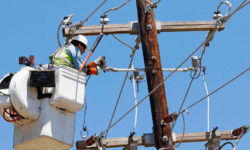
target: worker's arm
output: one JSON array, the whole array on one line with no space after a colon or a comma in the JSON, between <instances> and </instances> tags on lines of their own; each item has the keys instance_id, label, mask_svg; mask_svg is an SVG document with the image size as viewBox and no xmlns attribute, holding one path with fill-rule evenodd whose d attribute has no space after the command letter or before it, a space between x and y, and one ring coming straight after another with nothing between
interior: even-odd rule
<instances>
[{"instance_id":1,"label":"worker's arm","mask_svg":"<svg viewBox=\"0 0 250 150\"><path fill-rule=\"evenodd\" d=\"M72 46L73 47L69 46L70 47L66 49L66 51L71 57L72 58L75 69L79 70L80 67L82 63L80 51L79 49ZM88 75L97 75L98 73L98 68L97 68L95 63L93 64L90 63L90 66L89 64L84 67L82 71L83 72L84 72Z\"/></svg>"},{"instance_id":2,"label":"worker's arm","mask_svg":"<svg viewBox=\"0 0 250 150\"><path fill-rule=\"evenodd\" d=\"M71 45L72 46L70 46L66 48L66 53L67 51L68 55L70 55L73 61L73 62L75 69L79 70L80 67L82 63L80 50L77 48ZM84 70L83 71L84 73Z\"/></svg>"}]
</instances>

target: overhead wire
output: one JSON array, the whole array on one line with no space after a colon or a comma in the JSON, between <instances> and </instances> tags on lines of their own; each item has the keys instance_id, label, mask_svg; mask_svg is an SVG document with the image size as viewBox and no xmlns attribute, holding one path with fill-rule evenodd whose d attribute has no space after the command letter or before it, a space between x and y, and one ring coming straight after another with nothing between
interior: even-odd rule
<instances>
[{"instance_id":1,"label":"overhead wire","mask_svg":"<svg viewBox=\"0 0 250 150\"><path fill-rule=\"evenodd\" d=\"M135 81L135 77L133 74L133 80L132 78L133 85L134 99L135 106L137 103L137 97L135 83L136 85ZM138 109L138 107L136 107L135 109L135 113L134 124L133 131L135 134L137 123ZM133 63L131 67L134 68Z\"/></svg>"},{"instance_id":2,"label":"overhead wire","mask_svg":"<svg viewBox=\"0 0 250 150\"><path fill-rule=\"evenodd\" d=\"M193 51L179 66L172 72L161 82L152 90L144 97L134 106L130 109L116 121L111 125L110 123L109 127L106 130L102 131L99 135L99 137L103 136L104 133L108 131L113 127L125 117L133 110L139 105L148 97L154 92L167 80L189 59L194 54L205 44L209 41L210 41L213 36L214 36L215 32L219 30L219 26L222 24L217 24L217 29L210 32L210 34L209 34L204 42L198 46L198 48ZM210 96L218 91L223 88L230 83L245 73L250 69L248 68L237 76L225 84L214 91L208 95L204 97L195 103L191 105L179 113L182 113L186 111L188 109L192 107L209 96ZM230 18L226 18L223 22L224 25L232 16ZM245 4L244 8L246 6Z\"/></svg>"},{"instance_id":3,"label":"overhead wire","mask_svg":"<svg viewBox=\"0 0 250 150\"><path fill-rule=\"evenodd\" d=\"M121 8L130 2L132 0L127 0L126 2L121 5L120 6L109 9L106 11L104 11L103 16L106 16L108 12L114 11L120 9Z\"/></svg>"},{"instance_id":4,"label":"overhead wire","mask_svg":"<svg viewBox=\"0 0 250 150\"><path fill-rule=\"evenodd\" d=\"M121 43L125 45L131 49L134 50L132 49L136 49L135 48L123 41L116 36L117 35L112 34L113 37Z\"/></svg>"},{"instance_id":5,"label":"overhead wire","mask_svg":"<svg viewBox=\"0 0 250 150\"><path fill-rule=\"evenodd\" d=\"M172 129L173 131L176 124L179 112L182 110L182 106L183 107L186 100L186 99L191 87L194 80L194 78L191 78L191 80L188 86L187 90L183 99L181 105L177 114L177 117L175 122L173 124ZM195 76L197 72L197 70L194 75Z\"/></svg>"},{"instance_id":6,"label":"overhead wire","mask_svg":"<svg viewBox=\"0 0 250 150\"><path fill-rule=\"evenodd\" d=\"M200 60L198 66L200 67L198 68L197 67L197 71L196 69L195 72L193 76L192 75L191 80L188 87L184 97L182 101L182 102L177 114L177 118L176 119L178 119L178 115L182 109L186 100L186 98L192 85L194 79L197 79L197 77L195 77L198 71L199 71L199 75L200 73L201 73L201 69L200 69L198 69L202 67L201 66L201 63L203 58L207 47L209 46L209 42L213 39L214 35L215 35L216 29L213 31L209 31L206 37L207 41L206 44L205 42L203 48L202 53L199 60ZM173 130L174 130L175 125L177 121L177 120L173 123L172 131ZM198 74L198 78L199 76Z\"/></svg>"},{"instance_id":7,"label":"overhead wire","mask_svg":"<svg viewBox=\"0 0 250 150\"><path fill-rule=\"evenodd\" d=\"M81 26L82 25L89 20L89 19L95 12L96 14L96 10L97 11L109 0L104 0L101 4L88 15L85 19L80 21ZM57 30L57 39L59 47L62 47L60 40L59 33L61 27L63 23L64 19L60 22L60 23ZM79 25L78 23L77 25Z\"/></svg>"},{"instance_id":8,"label":"overhead wire","mask_svg":"<svg viewBox=\"0 0 250 150\"><path fill-rule=\"evenodd\" d=\"M60 35L59 37L60 32L59 32L64 20L64 18L60 23L57 30L57 39L59 47L62 47L60 40Z\"/></svg>"},{"instance_id":9,"label":"overhead wire","mask_svg":"<svg viewBox=\"0 0 250 150\"><path fill-rule=\"evenodd\" d=\"M214 36L215 32L220 28L218 28L215 30L210 32L210 33L207 37L205 41L201 44L180 64L179 64L177 68L172 72L160 83L144 97L136 104L138 105L136 105L130 109L115 122L111 125L105 130L101 132L99 136L101 136L111 128L117 124L119 122L133 110L139 105L148 97L154 92L167 80L188 60L189 60L191 56L193 56L203 45L204 47L204 44L211 40L211 38ZM221 89L239 77L238 75L236 78L222 87L218 89L215 91L214 91L208 95L209 96L213 94ZM182 113L184 112L188 109L184 109L184 110L179 113ZM208 97L206 95L202 100ZM250 69L248 68L249 69L245 71L247 71ZM242 75L241 73L240 77ZM245 73L244 71L243 74ZM194 105L196 105L195 103Z\"/></svg>"},{"instance_id":10,"label":"overhead wire","mask_svg":"<svg viewBox=\"0 0 250 150\"><path fill-rule=\"evenodd\" d=\"M80 22L82 25L89 20L90 17L104 5L108 0L104 0L98 7L89 14L87 18L86 18Z\"/></svg>"},{"instance_id":11,"label":"overhead wire","mask_svg":"<svg viewBox=\"0 0 250 150\"><path fill-rule=\"evenodd\" d=\"M125 79L124 77L123 83L121 87L121 90L120 91L117 99L116 102L111 118L109 123L108 127L109 129L111 125L116 111L118 105L120 100L121 95L123 91L125 84L126 83L129 72L126 72ZM127 46L132 49L131 59L129 64L128 68L131 68L134 57L136 50L136 48L134 48L121 40L117 37L114 35L113 36L113 37L123 44ZM108 129L105 135L105 139L108 135L109 130Z\"/></svg>"},{"instance_id":12,"label":"overhead wire","mask_svg":"<svg viewBox=\"0 0 250 150\"><path fill-rule=\"evenodd\" d=\"M205 96L189 106L183 109L178 115L185 112L187 110L188 110L196 105L201 102L208 97L214 94L229 84L244 74L250 70L250 68L248 68L242 72L227 82L221 86L210 93L206 96Z\"/></svg>"},{"instance_id":13,"label":"overhead wire","mask_svg":"<svg viewBox=\"0 0 250 150\"><path fill-rule=\"evenodd\" d=\"M109 123L109 127L107 128L110 128L112 122L114 117L114 115L116 111L118 104L120 100L121 95L123 91L125 85L129 72L126 72L126 73L122 86L120 91L115 105L114 110L112 114L112 116ZM134 55L135 51L133 51L131 56L132 56L130 61L129 68L131 67L132 62L134 58ZM106 138L108 134L108 131L110 130L107 130L105 137Z\"/></svg>"},{"instance_id":14,"label":"overhead wire","mask_svg":"<svg viewBox=\"0 0 250 150\"><path fill-rule=\"evenodd\" d=\"M228 17L229 19L237 12L241 9L245 7L249 4L250 4L250 1L246 0L245 0L234 10L235 11L231 13ZM248 1L248 2L247 3L247 1Z\"/></svg>"},{"instance_id":15,"label":"overhead wire","mask_svg":"<svg viewBox=\"0 0 250 150\"><path fill-rule=\"evenodd\" d=\"M211 131L210 130L210 98L208 95L207 100L207 132ZM205 90L206 90L206 94L209 95L209 93L205 79L204 74L201 72L200 72L203 82Z\"/></svg>"},{"instance_id":16,"label":"overhead wire","mask_svg":"<svg viewBox=\"0 0 250 150\"><path fill-rule=\"evenodd\" d=\"M120 121L134 109L139 105L148 97L154 92L167 80L180 68L183 64L187 62L190 58L191 57L206 43L207 43L208 39L209 41L212 36L212 35L213 34L209 35L207 39L198 46L199 47L195 49L185 60L180 63L182 64L179 64L177 68L172 72L161 82L152 90L137 103L138 104L134 106L123 115L115 122L111 125L110 126L110 127L105 130L106 131L101 132L100 136L101 136L106 132ZM214 32L215 34L215 31Z\"/></svg>"},{"instance_id":17,"label":"overhead wire","mask_svg":"<svg viewBox=\"0 0 250 150\"><path fill-rule=\"evenodd\" d=\"M204 47L201 55L199 64L200 68L201 71L201 63L207 47L209 46L209 42L213 39L214 36L216 31L218 30L218 26L217 27L217 28L213 30L208 32L207 37L207 39L210 39L205 43L204 44L203 48ZM245 3L245 1L247 0L243 1L233 13L229 15L228 13L225 17L227 18L223 19L223 22L220 21L222 18L217 19L216 22L219 23L217 22L225 24L232 16L234 14L239 10L244 7L241 6ZM189 90L190 86L189 86L184 98L181 105L179 110L177 114L177 119L178 117L178 116L180 113L186 98L186 96ZM178 120L176 120L173 125L172 130L174 130L175 125L177 121ZM207 90L207 95L209 100L208 92ZM221 25L222 24L218 24L216 25ZM200 70L200 72L199 75L201 72ZM194 75L195 77L195 74Z\"/></svg>"},{"instance_id":18,"label":"overhead wire","mask_svg":"<svg viewBox=\"0 0 250 150\"><path fill-rule=\"evenodd\" d=\"M220 150L226 145L228 145L228 144L232 146L233 149L234 146L232 142L226 142L220 146L219 149Z\"/></svg>"},{"instance_id":19,"label":"overhead wire","mask_svg":"<svg viewBox=\"0 0 250 150\"><path fill-rule=\"evenodd\" d=\"M180 142L174 147L177 148L181 145L185 135L186 126L184 114L182 114L183 122L183 127L182 136Z\"/></svg>"}]
</instances>

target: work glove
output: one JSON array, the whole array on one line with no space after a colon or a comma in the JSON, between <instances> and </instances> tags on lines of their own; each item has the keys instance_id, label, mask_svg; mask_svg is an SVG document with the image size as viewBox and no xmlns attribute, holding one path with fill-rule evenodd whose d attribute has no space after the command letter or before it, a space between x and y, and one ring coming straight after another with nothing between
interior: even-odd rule
<instances>
[{"instance_id":1,"label":"work glove","mask_svg":"<svg viewBox=\"0 0 250 150\"><path fill-rule=\"evenodd\" d=\"M105 56L100 56L99 58L94 61L101 69L105 69L106 67L106 63Z\"/></svg>"}]
</instances>

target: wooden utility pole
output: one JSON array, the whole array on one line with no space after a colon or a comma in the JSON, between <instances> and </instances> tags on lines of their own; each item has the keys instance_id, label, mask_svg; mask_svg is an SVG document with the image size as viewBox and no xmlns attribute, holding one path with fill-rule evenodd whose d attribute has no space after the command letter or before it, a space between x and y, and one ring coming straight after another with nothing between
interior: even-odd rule
<instances>
[{"instance_id":1,"label":"wooden utility pole","mask_svg":"<svg viewBox=\"0 0 250 150\"><path fill-rule=\"evenodd\" d=\"M141 40L143 51L144 61L147 79L148 91L151 92L157 85L163 81L162 65L161 64L159 49L157 34L155 19L154 15L154 11L145 12L146 8L151 0L136 0L137 5L138 17L139 28ZM164 123L164 119L168 114L168 109L166 99L164 83L157 90L150 95L150 101L153 123L153 130L156 148L158 149L168 147L173 150L173 144L171 130L169 123Z\"/></svg>"}]
</instances>

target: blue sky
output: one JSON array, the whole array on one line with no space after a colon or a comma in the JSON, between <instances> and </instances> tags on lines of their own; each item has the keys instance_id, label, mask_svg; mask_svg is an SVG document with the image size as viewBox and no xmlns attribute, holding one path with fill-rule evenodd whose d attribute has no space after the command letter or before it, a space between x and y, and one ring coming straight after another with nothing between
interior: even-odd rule
<instances>
[{"instance_id":1,"label":"blue sky","mask_svg":"<svg viewBox=\"0 0 250 150\"><path fill-rule=\"evenodd\" d=\"M0 65L0 77L10 72L17 72L22 66L18 65L18 56L24 56L35 55L36 64L48 64L48 58L58 47L56 35L57 29L60 22L63 17L69 14L75 14L71 21L77 22L87 17L89 13L101 3L101 0L76 0L72 1L60 0L48 1L50 0L37 1L27 0L23 1L19 0L5 1L1 0L0 5L1 20L0 29L0 50L1 54ZM232 78L250 66L250 48L249 44L250 40L250 5L235 14L230 21L226 24L226 28L222 32L217 32L209 48L208 47L204 57L203 64L207 69L205 76L209 91L212 91ZM230 130L245 125L250 125L249 109L250 103L249 93L250 85L250 74L249 72L222 90L210 97L211 101L211 117L210 124L211 128L218 126L220 130ZM99 133L107 128L109 121L125 75L125 73L116 73L108 72L103 74L102 70L98 76L91 77L86 89L86 96L88 105L87 116L87 126L89 130L89 134ZM173 68L177 66L194 50L198 47L205 38L207 32L167 32L158 34L161 57L163 67L168 68ZM155 11L155 19L162 21L189 21L212 20L213 13L220 1L183 0L167 1L163 0ZM114 39L111 35L103 37L94 54L90 57L90 62L100 56L106 56L108 66L123 68L128 66L130 59L131 50ZM170 113L178 111L188 85L191 79L189 73L175 73L169 80L165 82L166 94ZM190 109L190 114L185 114L186 124L186 132L201 132L206 131L207 127L206 109L207 103L203 102L198 105ZM110 24L122 23L126 23L137 20L137 14L135 0L131 0L129 4L117 11L108 13ZM137 136L152 132L152 122L149 101L148 99L138 107L138 122L136 132ZM129 79L126 83L114 120L116 120L130 108L134 105L133 96L133 87L132 83ZM13 145L13 134L14 126L6 122L0 117L0 141L1 149L7 150L11 150ZM134 115L134 111L131 114L110 130L109 137L119 137L128 136L133 127ZM206 94L201 78L197 78L194 82L186 101L184 107L188 106ZM107 9L118 6L126 0L108 0L106 4L96 13L95 13L85 25L98 25L101 14ZM83 111L79 111L77 115L75 134L75 141L81 140L80 131L82 127L83 117ZM140 68L144 68L141 45L140 48L136 53L134 61L134 66ZM187 149L203 149L205 143L191 143L181 145L178 149L182 150ZM138 101L147 94L147 86L145 80L139 84ZM248 134L239 142L238 149L249 149L250 134ZM135 35L116 35L131 45L134 45ZM177 124L174 132L181 133L183 124L181 117ZM233 5L233 10L242 2L238 0L230 0ZM96 36L89 36L89 47L93 44ZM187 67L191 66L191 60L182 66ZM223 14L228 8L223 6L222 10ZM200 50L195 55L200 56L201 52ZM61 35L61 43L64 39ZM84 53L83 58L87 56ZM165 76L170 73L164 73ZM71 150L75 150L74 146Z\"/></svg>"}]
</instances>

